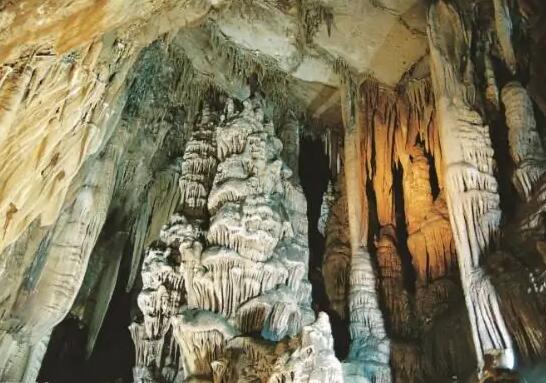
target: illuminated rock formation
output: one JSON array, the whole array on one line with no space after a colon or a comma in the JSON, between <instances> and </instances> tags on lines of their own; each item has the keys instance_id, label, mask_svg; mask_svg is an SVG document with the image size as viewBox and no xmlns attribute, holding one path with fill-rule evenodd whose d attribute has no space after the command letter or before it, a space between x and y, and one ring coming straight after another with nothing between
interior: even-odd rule
<instances>
[{"instance_id":1,"label":"illuminated rock formation","mask_svg":"<svg viewBox=\"0 0 546 383\"><path fill-rule=\"evenodd\" d=\"M188 381L207 379L222 382L245 381L253 376L276 381L341 381L341 366L333 354L330 330L324 313L314 325L315 316L310 307L310 286L306 279L308 250L305 226L305 201L299 186L290 180L291 172L279 158L283 144L274 136L273 125L264 122L261 107L257 102L246 101L241 112L236 111L233 102L229 101L213 132L211 118L207 109L186 148L182 164L180 213L193 215L191 219L175 215L161 233L161 243L147 251L142 270L143 289L137 302L144 317L130 328L137 352L135 381L160 378L175 382L174 375L166 376L163 370L174 371ZM261 366L264 361L256 359L261 353L270 362ZM240 353L245 348L244 362Z\"/></svg>"},{"instance_id":2,"label":"illuminated rock formation","mask_svg":"<svg viewBox=\"0 0 546 383\"><path fill-rule=\"evenodd\" d=\"M466 28L464 20L455 7L445 0L431 6L429 13L429 38L431 50L431 65L441 142L443 150L446 196L465 296L473 332L473 336L479 363L482 367L484 355L494 355L499 367L514 368L515 356L512 340L499 307L498 296L490 279L481 266L494 237L498 235L501 216L497 181L494 175L493 150L488 127L475 106L476 101L471 79L472 73L472 61L464 62L461 58L469 55L470 47L466 38L470 32ZM445 33L448 25L452 33Z\"/></svg>"},{"instance_id":3,"label":"illuminated rock formation","mask_svg":"<svg viewBox=\"0 0 546 383\"><path fill-rule=\"evenodd\" d=\"M542 0L363 0L359 1L93 0L0 0L0 378L0 382L128 382L131 369L136 382L298 382L419 383L517 380L520 373L530 382L544 380L536 362L546 359L546 177L545 170L546 72L546 6Z\"/></svg>"}]
</instances>

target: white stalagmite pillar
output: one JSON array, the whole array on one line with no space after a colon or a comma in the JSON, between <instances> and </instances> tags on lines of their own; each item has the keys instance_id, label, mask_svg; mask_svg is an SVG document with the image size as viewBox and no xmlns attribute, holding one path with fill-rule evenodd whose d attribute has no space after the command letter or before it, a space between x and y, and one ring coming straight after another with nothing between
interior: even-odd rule
<instances>
[{"instance_id":1,"label":"white stalagmite pillar","mask_svg":"<svg viewBox=\"0 0 546 383\"><path fill-rule=\"evenodd\" d=\"M389 362L390 354L390 341L387 336L383 316L379 306L377 293L375 272L367 246L368 218L368 203L366 195L366 157L362 152L362 129L368 128L362 125L360 105L359 99L352 99L349 91L342 92L342 114L345 132L344 145L344 166L351 250L351 266L349 278L349 309L351 342L349 358L344 365L344 376L346 382L365 382L390 383L392 379Z\"/></svg>"},{"instance_id":2,"label":"white stalagmite pillar","mask_svg":"<svg viewBox=\"0 0 546 383\"><path fill-rule=\"evenodd\" d=\"M180 179L181 201L178 211L160 233L160 240L149 248L145 255L141 273L143 287L137 301L142 314L130 327L136 350L135 382L209 382L222 383L260 381L294 383L298 382L343 383L341 363L335 357L328 317L320 313L317 319L311 305L311 285L307 279L308 257L306 203L302 188L292 177L292 172L281 159L282 143L275 135L273 123L265 119L260 99L244 101L242 110L236 109L233 100L227 102L224 115L204 109L201 121L186 146Z\"/></svg>"},{"instance_id":3,"label":"white stalagmite pillar","mask_svg":"<svg viewBox=\"0 0 546 383\"><path fill-rule=\"evenodd\" d=\"M486 354L494 358L496 366L512 369L514 365L514 352L510 335L500 310L498 297L490 280L481 265L493 238L498 232L501 213L494 169L493 151L489 131L476 107L470 44L472 35L461 13L448 0L441 0L430 6L428 18L428 33L431 61L431 69L443 157L443 166L446 196L467 307L470 319L479 366L483 368Z\"/></svg>"}]
</instances>

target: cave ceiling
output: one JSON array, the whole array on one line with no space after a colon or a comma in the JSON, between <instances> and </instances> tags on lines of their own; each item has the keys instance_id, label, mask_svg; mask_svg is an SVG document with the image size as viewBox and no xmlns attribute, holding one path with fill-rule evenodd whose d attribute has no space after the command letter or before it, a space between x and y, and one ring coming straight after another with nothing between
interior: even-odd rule
<instances>
[{"instance_id":1,"label":"cave ceiling","mask_svg":"<svg viewBox=\"0 0 546 383\"><path fill-rule=\"evenodd\" d=\"M413 71L427 54L425 1L371 1L365 0L323 1L317 9L315 1L143 1L105 1L6 1L2 3L2 19L0 23L0 52L2 62L9 63L21 56L36 54L64 54L92 41L114 33L119 40L128 39L144 45L166 33L183 49L200 75L212 79L219 87L235 96L243 97L249 91L237 86L228 75L226 65L219 61L219 54L211 44L211 34L215 34L242 53L268 65L266 70L285 74L290 84L291 95L309 115L318 118L330 110L330 120L336 114L330 108L336 108L339 116L339 95L337 91L342 79L335 69L334 62L342 62L357 80L370 76L389 87L395 87L401 80L426 75L426 63Z\"/></svg>"}]
</instances>

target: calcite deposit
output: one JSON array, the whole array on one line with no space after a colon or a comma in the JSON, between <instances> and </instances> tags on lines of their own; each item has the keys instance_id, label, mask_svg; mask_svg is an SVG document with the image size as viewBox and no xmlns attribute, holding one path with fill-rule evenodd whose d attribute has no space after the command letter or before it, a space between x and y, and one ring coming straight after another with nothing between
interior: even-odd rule
<instances>
[{"instance_id":1,"label":"calcite deposit","mask_svg":"<svg viewBox=\"0 0 546 383\"><path fill-rule=\"evenodd\" d=\"M56 0L0 0L0 382L169 383L213 382L320 383L545 382L546 378L546 82L546 7L542 0L238 0Z\"/></svg>"},{"instance_id":2,"label":"calcite deposit","mask_svg":"<svg viewBox=\"0 0 546 383\"><path fill-rule=\"evenodd\" d=\"M300 186L291 179L292 173L279 157L283 145L275 136L273 124L264 121L263 111L258 101L245 101L242 111L236 111L233 101L229 99L223 114L219 117L205 109L186 147L180 179L181 197L178 211L160 233L160 242L147 249L141 272L143 287L137 299L143 317L130 326L136 351L135 382L211 379L217 382L249 381L342 382L341 365L334 355L327 316L322 313L317 320L311 308L311 287L306 277L308 252L305 210L306 204Z\"/></svg>"}]
</instances>

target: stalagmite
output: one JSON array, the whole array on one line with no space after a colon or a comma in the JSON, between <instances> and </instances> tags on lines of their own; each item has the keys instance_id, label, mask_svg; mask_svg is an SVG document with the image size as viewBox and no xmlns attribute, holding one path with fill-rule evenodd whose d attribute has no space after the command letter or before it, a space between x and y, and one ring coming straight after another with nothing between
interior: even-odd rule
<instances>
[{"instance_id":1,"label":"stalagmite","mask_svg":"<svg viewBox=\"0 0 546 383\"><path fill-rule=\"evenodd\" d=\"M447 275L455 269L456 257L452 242L452 234L444 199L443 192L433 201L431 186L429 177L430 171L428 161L421 147L413 146L409 153L409 158L404 166L403 184L405 208L408 236L407 242L419 283L426 284Z\"/></svg>"},{"instance_id":2,"label":"stalagmite","mask_svg":"<svg viewBox=\"0 0 546 383\"><path fill-rule=\"evenodd\" d=\"M281 156L283 160L292 171L294 180L298 181L299 177L298 173L299 169L300 141L300 136L302 128L299 122L294 118L289 118L289 120L283 125L279 137L283 145Z\"/></svg>"},{"instance_id":3,"label":"stalagmite","mask_svg":"<svg viewBox=\"0 0 546 383\"><path fill-rule=\"evenodd\" d=\"M186 209L187 213L202 215L205 211L208 193L209 193L217 163L213 127L214 122L209 120L211 118L209 110L205 109L201 117L198 129L193 132L192 136L186 145L186 149L183 157L181 177L180 176L181 205Z\"/></svg>"},{"instance_id":4,"label":"stalagmite","mask_svg":"<svg viewBox=\"0 0 546 383\"><path fill-rule=\"evenodd\" d=\"M340 318L346 318L348 311L348 300L350 271L351 253L350 240L346 228L348 224L347 207L347 198L345 190L343 175L339 175L337 183L337 193L331 197L335 198L329 211L325 229L325 250L322 268L322 273L324 277L326 290L330 303L331 308L336 311Z\"/></svg>"},{"instance_id":5,"label":"stalagmite","mask_svg":"<svg viewBox=\"0 0 546 383\"><path fill-rule=\"evenodd\" d=\"M383 301L386 306L390 316L387 322L392 333L407 337L411 335L412 329L410 325L411 321L411 310L409 306L409 296L405 290L404 285L401 260L397 250L396 238L393 226L386 226L381 229L378 240L376 241L378 269L378 274L381 279L381 289Z\"/></svg>"},{"instance_id":6,"label":"stalagmite","mask_svg":"<svg viewBox=\"0 0 546 383\"><path fill-rule=\"evenodd\" d=\"M242 111L236 111L232 101L228 101L225 114L216 119L206 108L193 138L186 147L182 163L180 215L174 215L162 231L161 242L147 250L142 271L143 289L139 295L138 304L143 316L129 327L138 353L134 373L135 381L207 381L222 382L245 381L251 377L256 353L266 353L271 360L269 370L258 372L267 381L311 382L342 381L341 366L333 354L330 330L324 323L328 319L323 315L313 324L315 317L310 305L310 284L306 281L308 255L304 197L300 187L291 180L292 173L279 158L283 146L275 136L272 124L265 122L259 100L246 100ZM202 181L197 201L188 203L194 179ZM246 347L248 354L246 363L240 360L240 347ZM179 359L162 359L165 354L180 354ZM320 333L330 339L324 342L311 335ZM203 123L209 133L203 135Z\"/></svg>"},{"instance_id":7,"label":"stalagmite","mask_svg":"<svg viewBox=\"0 0 546 383\"><path fill-rule=\"evenodd\" d=\"M471 35L462 16L448 1L443 0L430 6L428 18L428 33L431 56L431 65L444 163L446 200L448 205L465 297L472 327L474 341L480 368L484 367L484 356L490 355L494 356L497 366L512 369L516 363L512 341L500 311L498 297L488 275L481 266L493 239L498 233L501 212L499 206L498 186L494 174L493 150L488 128L475 108L475 90L472 84L472 60L469 43Z\"/></svg>"},{"instance_id":8,"label":"stalagmite","mask_svg":"<svg viewBox=\"0 0 546 383\"><path fill-rule=\"evenodd\" d=\"M385 383L391 382L390 357L390 342L385 328L383 315L380 308L376 290L376 280L370 254L363 251L352 255L349 285L349 300L351 347L348 361L344 365L346 382L358 381L358 379L367 378L370 382Z\"/></svg>"},{"instance_id":9,"label":"stalagmite","mask_svg":"<svg viewBox=\"0 0 546 383\"><path fill-rule=\"evenodd\" d=\"M350 261L349 282L349 310L351 342L349 359L344 366L344 373L346 381L389 383L393 380L389 364L390 358L390 343L385 330L383 316L378 304L378 299L375 281L375 273L368 249L368 202L366 194L367 166L366 158L370 157L372 153L362 152L362 142L368 142L370 126L363 123L360 99L351 99L351 91L342 92L342 113L345 130L344 175L347 212L347 221L349 228ZM351 84L346 84L348 90Z\"/></svg>"},{"instance_id":10,"label":"stalagmite","mask_svg":"<svg viewBox=\"0 0 546 383\"><path fill-rule=\"evenodd\" d=\"M485 95L486 99L495 110L498 110L500 106L499 97L499 90L497 85L497 81L494 70L492 61L491 59L488 44L485 53L484 61L485 71L485 76L487 84Z\"/></svg>"},{"instance_id":11,"label":"stalagmite","mask_svg":"<svg viewBox=\"0 0 546 383\"><path fill-rule=\"evenodd\" d=\"M508 137L510 148L510 153L515 163L516 167L513 178L513 182L520 195L524 201L529 201L536 185L539 180L546 171L546 158L540 137L538 133L532 104L527 92L519 82L510 82L502 88L502 99L506 112L506 120L509 131Z\"/></svg>"}]
</instances>

